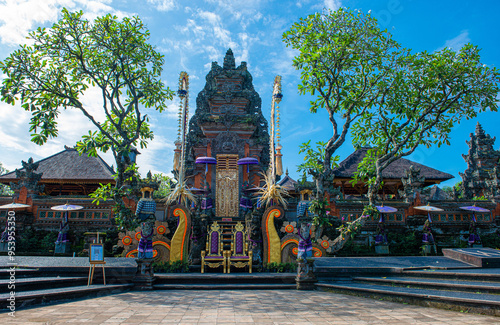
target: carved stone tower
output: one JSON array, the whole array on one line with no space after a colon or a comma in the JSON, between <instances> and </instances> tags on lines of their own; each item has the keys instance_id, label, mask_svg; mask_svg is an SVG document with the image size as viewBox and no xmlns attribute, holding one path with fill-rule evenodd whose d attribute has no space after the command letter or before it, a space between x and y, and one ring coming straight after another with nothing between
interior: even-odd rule
<instances>
[{"instance_id":1,"label":"carved stone tower","mask_svg":"<svg viewBox=\"0 0 500 325\"><path fill-rule=\"evenodd\" d=\"M210 72L206 75L206 84L204 88L198 95L196 101L196 111L189 123L189 132L187 137L186 176L190 184L196 187L202 187L206 175L206 180L216 197L216 213L218 217L233 217L238 215L238 202L241 185L246 181L258 186L260 179L258 172L263 169L267 169L269 162L269 138L267 122L261 112L261 98L253 87L251 74L248 72L246 62L241 62L240 66L236 67L233 51L229 49L226 54L222 68L217 62L213 62ZM217 158L217 165L213 167L195 163L196 158L205 156ZM243 168L237 165L238 159L249 157L259 159L259 165L253 165Z\"/></svg>"},{"instance_id":2,"label":"carved stone tower","mask_svg":"<svg viewBox=\"0 0 500 325\"><path fill-rule=\"evenodd\" d=\"M484 196L488 198L492 198L499 194L498 179L500 177L498 165L499 167L500 152L492 148L496 139L495 137L491 138L490 135L486 134L479 123L478 123L474 134L470 133L471 141L466 141L469 146L469 151L467 155L462 155L468 166L464 173L459 173L462 178L462 189L465 200L470 198Z\"/></svg>"}]
</instances>

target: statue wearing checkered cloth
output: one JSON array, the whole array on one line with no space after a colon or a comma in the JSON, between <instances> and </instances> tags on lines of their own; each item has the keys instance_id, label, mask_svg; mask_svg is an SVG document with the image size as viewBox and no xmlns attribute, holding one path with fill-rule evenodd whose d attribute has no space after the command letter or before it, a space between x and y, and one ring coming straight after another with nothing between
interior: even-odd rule
<instances>
[{"instance_id":1,"label":"statue wearing checkered cloth","mask_svg":"<svg viewBox=\"0 0 500 325\"><path fill-rule=\"evenodd\" d=\"M142 221L141 226L141 236L138 247L138 259L149 259L153 257L152 239L154 231L154 223L156 208L156 203L153 199L149 198L141 198L137 206L136 212L136 216Z\"/></svg>"},{"instance_id":2,"label":"statue wearing checkered cloth","mask_svg":"<svg viewBox=\"0 0 500 325\"><path fill-rule=\"evenodd\" d=\"M149 198L141 198L137 206L136 212L136 216L142 221L143 221L151 217L154 218L156 210L156 203L153 199Z\"/></svg>"}]
</instances>

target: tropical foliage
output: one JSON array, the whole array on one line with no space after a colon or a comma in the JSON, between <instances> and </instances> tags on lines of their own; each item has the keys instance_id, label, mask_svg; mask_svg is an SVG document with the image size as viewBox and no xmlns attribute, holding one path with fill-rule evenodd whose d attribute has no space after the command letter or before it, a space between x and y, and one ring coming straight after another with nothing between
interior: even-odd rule
<instances>
[{"instance_id":1,"label":"tropical foliage","mask_svg":"<svg viewBox=\"0 0 500 325\"><path fill-rule=\"evenodd\" d=\"M39 28L28 35L33 45L23 45L0 64L0 68L6 76L3 80L2 89L2 100L13 105L18 99L25 110L32 113L30 130L32 134L32 141L40 145L44 144L49 139L58 135L57 119L61 110L71 108L79 110L93 123L97 130L83 136L77 147L80 151L95 155L97 150L105 152L111 149L114 155L119 176L119 187L123 181L121 175L130 162L129 153L133 144L144 148L153 137L147 121L147 116L140 111L140 107L151 108L162 111L166 108L166 100L171 99L173 94L159 79L164 61L163 56L147 43L149 34L139 17L125 18L120 22L116 16L107 15L96 19L92 22L82 18L83 12L71 13L63 8L62 18L49 29ZM97 88L102 96L102 105L104 120L100 122L90 108L84 105L83 96L91 88Z\"/></svg>"}]
</instances>

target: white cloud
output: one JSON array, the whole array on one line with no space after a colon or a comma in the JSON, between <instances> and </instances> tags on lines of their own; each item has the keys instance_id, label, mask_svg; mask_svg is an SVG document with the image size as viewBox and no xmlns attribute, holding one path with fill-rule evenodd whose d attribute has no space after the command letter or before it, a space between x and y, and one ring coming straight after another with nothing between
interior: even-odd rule
<instances>
[{"instance_id":1,"label":"white cloud","mask_svg":"<svg viewBox=\"0 0 500 325\"><path fill-rule=\"evenodd\" d=\"M147 0L147 2L155 6L157 10L162 11L168 11L173 10L176 6L176 4L174 0Z\"/></svg>"},{"instance_id":2,"label":"white cloud","mask_svg":"<svg viewBox=\"0 0 500 325\"><path fill-rule=\"evenodd\" d=\"M304 137L313 134L322 130L322 127L316 125L311 122L310 121L307 125L303 125L297 126L288 130L287 131L288 136L282 138L282 141L284 141L299 137Z\"/></svg>"},{"instance_id":3,"label":"white cloud","mask_svg":"<svg viewBox=\"0 0 500 325\"><path fill-rule=\"evenodd\" d=\"M311 9L316 10L328 9L334 11L339 9L342 5L342 1L340 0L322 0L324 1L318 3L314 5L312 5ZM306 4L307 4L311 1L308 0L303 0L301 1L299 0L297 4L299 8Z\"/></svg>"},{"instance_id":4,"label":"white cloud","mask_svg":"<svg viewBox=\"0 0 500 325\"><path fill-rule=\"evenodd\" d=\"M442 49L443 47L446 48L450 48L455 51L459 51L461 47L470 42L471 40L469 36L469 31L467 30L463 30L459 35L451 39L447 40L446 39L444 46L440 48Z\"/></svg>"},{"instance_id":5,"label":"white cloud","mask_svg":"<svg viewBox=\"0 0 500 325\"><path fill-rule=\"evenodd\" d=\"M216 12L221 12L228 13L231 17L233 21L238 21L241 27L245 30L249 25L258 21L264 17L260 11L261 5L263 1L259 0L254 0L250 1L246 0L205 0L206 2L214 4L217 6Z\"/></svg>"},{"instance_id":6,"label":"white cloud","mask_svg":"<svg viewBox=\"0 0 500 325\"><path fill-rule=\"evenodd\" d=\"M341 1L339 0L324 0L324 7L326 8L334 11L340 8L341 6Z\"/></svg>"},{"instance_id":7,"label":"white cloud","mask_svg":"<svg viewBox=\"0 0 500 325\"><path fill-rule=\"evenodd\" d=\"M121 18L130 14L117 10L110 6L111 0L46 0L42 1L38 0L5 0L0 5L0 39L1 43L10 45L23 44L27 42L26 37L30 31L39 26L45 26L56 22L63 7L71 11L84 10L84 18L89 19L93 19L98 16L110 13L114 14Z\"/></svg>"},{"instance_id":8,"label":"white cloud","mask_svg":"<svg viewBox=\"0 0 500 325\"><path fill-rule=\"evenodd\" d=\"M273 71L283 76L298 76L298 71L292 65L292 61L295 56L298 55L298 50L290 48L286 48L284 47L281 53L276 53L270 61L273 66Z\"/></svg>"}]
</instances>

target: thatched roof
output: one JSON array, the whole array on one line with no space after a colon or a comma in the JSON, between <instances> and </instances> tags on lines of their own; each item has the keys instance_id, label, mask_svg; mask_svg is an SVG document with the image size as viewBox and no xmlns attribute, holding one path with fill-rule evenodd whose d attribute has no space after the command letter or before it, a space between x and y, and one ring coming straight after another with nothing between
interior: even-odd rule
<instances>
[{"instance_id":1,"label":"thatched roof","mask_svg":"<svg viewBox=\"0 0 500 325\"><path fill-rule=\"evenodd\" d=\"M91 157L86 154L79 155L76 149L65 146L65 150L38 161L39 165L35 173L43 173L40 183L109 183L114 181L112 168L100 157ZM18 180L14 171L0 176L0 183L14 182ZM23 171L24 167L19 170Z\"/></svg>"},{"instance_id":2,"label":"thatched roof","mask_svg":"<svg viewBox=\"0 0 500 325\"><path fill-rule=\"evenodd\" d=\"M420 175L425 177L427 180L444 181L455 177L452 175L429 167L404 158L400 158L389 165L386 169L382 171L382 179L400 179L405 176L405 171L409 169L412 165L416 168L420 169ZM336 168L332 170L337 178L351 178L353 177L359 163L361 163L370 148L359 148L339 164L340 165Z\"/></svg>"}]
</instances>

